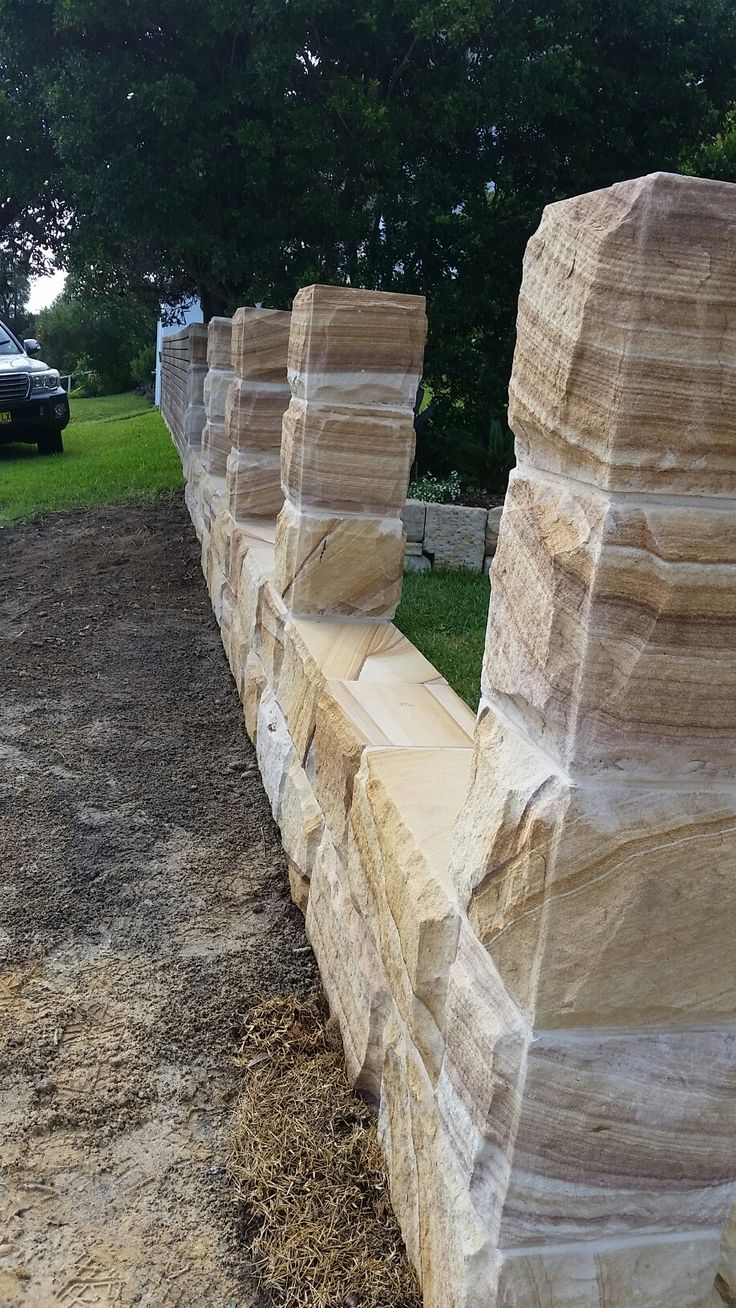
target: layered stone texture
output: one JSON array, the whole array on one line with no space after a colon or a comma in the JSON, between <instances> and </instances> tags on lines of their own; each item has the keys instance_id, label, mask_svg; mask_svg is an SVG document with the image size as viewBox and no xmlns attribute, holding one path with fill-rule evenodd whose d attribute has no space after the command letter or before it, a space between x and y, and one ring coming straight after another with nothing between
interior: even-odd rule
<instances>
[{"instance_id":1,"label":"layered stone texture","mask_svg":"<svg viewBox=\"0 0 736 1308\"><path fill-rule=\"evenodd\" d=\"M208 370L204 384L204 402L206 421L202 436L202 461L206 471L215 476L225 476L230 446L225 420L227 395L233 378L232 359L232 319L214 316L208 324L207 351Z\"/></svg>"},{"instance_id":2,"label":"layered stone texture","mask_svg":"<svg viewBox=\"0 0 736 1308\"><path fill-rule=\"evenodd\" d=\"M295 310L290 349L292 397L284 423L283 471L286 500L278 519L233 517L224 480L208 473L194 450L186 454L187 499L246 724L289 861L289 876L342 1038L350 1080L376 1105L395 1209L428 1308L714 1308L734 1291L736 1032L732 941L736 916L736 734L732 720L735 564L731 460L736 354L729 313L736 204L731 186L657 175L550 207L526 256L511 407L520 458L503 513L483 518L484 551L496 550L478 719L389 620L403 546L397 486L401 470L402 414L413 398L418 312L372 296L361 318L361 293L310 287ZM346 453L357 432L371 431L377 409L383 425L375 444ZM430 510L408 506L403 523L426 538Z\"/></svg>"},{"instance_id":3,"label":"layered stone texture","mask_svg":"<svg viewBox=\"0 0 736 1308\"><path fill-rule=\"evenodd\" d=\"M276 584L294 614L376 618L392 616L399 598L404 554L401 517L414 449L413 405L421 373L426 325L423 298L326 286L310 286L299 292L293 304L288 369L292 398L283 422L280 470L285 501L277 531Z\"/></svg>"},{"instance_id":4,"label":"layered stone texture","mask_svg":"<svg viewBox=\"0 0 736 1308\"><path fill-rule=\"evenodd\" d=\"M237 310L233 320L233 361L235 380L228 390L225 418L226 431L230 444L226 475L230 510L235 519L274 518L283 504L280 475L281 424L291 396L287 380L287 356L291 314L284 311L245 307Z\"/></svg>"},{"instance_id":5,"label":"layered stone texture","mask_svg":"<svg viewBox=\"0 0 736 1308\"><path fill-rule=\"evenodd\" d=\"M207 329L204 324L192 323L177 332L168 333L163 337L161 357L161 414L183 459L188 448L199 448L205 420L203 388L207 370Z\"/></svg>"}]
</instances>

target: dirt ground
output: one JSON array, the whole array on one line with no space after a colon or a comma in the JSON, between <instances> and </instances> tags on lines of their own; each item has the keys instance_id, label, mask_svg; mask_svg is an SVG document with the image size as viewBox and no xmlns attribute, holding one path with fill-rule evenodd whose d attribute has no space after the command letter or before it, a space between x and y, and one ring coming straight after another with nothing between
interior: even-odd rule
<instances>
[{"instance_id":1,"label":"dirt ground","mask_svg":"<svg viewBox=\"0 0 736 1308\"><path fill-rule=\"evenodd\" d=\"M240 1075L232 1062L240 1016L258 999L280 992L305 993L316 979L300 916L289 901L285 865L201 576L196 540L179 498L160 504L70 513L0 532L0 1304L16 1307L139 1304L159 1308L254 1308L260 1303L238 1235L237 1212L226 1173L223 1135Z\"/></svg>"}]
</instances>

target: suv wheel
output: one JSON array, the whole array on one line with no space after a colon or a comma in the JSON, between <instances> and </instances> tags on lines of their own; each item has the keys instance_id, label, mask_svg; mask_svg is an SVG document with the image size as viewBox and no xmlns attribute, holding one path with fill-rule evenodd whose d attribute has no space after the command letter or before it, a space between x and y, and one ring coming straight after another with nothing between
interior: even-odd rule
<instances>
[{"instance_id":1,"label":"suv wheel","mask_svg":"<svg viewBox=\"0 0 736 1308\"><path fill-rule=\"evenodd\" d=\"M52 430L39 435L37 441L38 452L43 455L58 454L63 453L63 443L61 431L57 430Z\"/></svg>"}]
</instances>

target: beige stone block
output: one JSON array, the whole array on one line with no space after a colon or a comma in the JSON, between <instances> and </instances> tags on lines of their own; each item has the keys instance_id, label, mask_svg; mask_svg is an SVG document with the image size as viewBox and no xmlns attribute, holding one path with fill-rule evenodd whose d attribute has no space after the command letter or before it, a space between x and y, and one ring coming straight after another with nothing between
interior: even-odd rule
<instances>
[{"instance_id":1,"label":"beige stone block","mask_svg":"<svg viewBox=\"0 0 736 1308\"><path fill-rule=\"evenodd\" d=\"M283 505L284 499L281 485L279 456L275 454L252 453L244 449L231 449L226 466L226 477L229 505L234 517L246 520L255 517L275 519Z\"/></svg>"},{"instance_id":2,"label":"beige stone block","mask_svg":"<svg viewBox=\"0 0 736 1308\"><path fill-rule=\"evenodd\" d=\"M241 693L241 701L243 705L246 730L251 741L256 745L258 732L258 719L261 702L266 690L266 678L260 659L254 651L248 650L245 656L243 664L243 681Z\"/></svg>"},{"instance_id":3,"label":"beige stone block","mask_svg":"<svg viewBox=\"0 0 736 1308\"><path fill-rule=\"evenodd\" d=\"M315 797L306 773L295 757L286 773L279 820L283 846L290 862L290 882L298 893L294 897L300 908L305 912L311 877L318 848L324 832L324 817Z\"/></svg>"},{"instance_id":4,"label":"beige stone block","mask_svg":"<svg viewBox=\"0 0 736 1308\"><path fill-rule=\"evenodd\" d=\"M216 368L211 367L208 371L204 380L203 395L205 410L208 420L224 428L228 393L233 379L233 375L230 369Z\"/></svg>"},{"instance_id":5,"label":"beige stone block","mask_svg":"<svg viewBox=\"0 0 736 1308\"><path fill-rule=\"evenodd\" d=\"M293 398L283 420L281 453L283 491L296 508L316 508L335 513L356 513L383 516L399 513L404 504L415 443L413 416L410 410L363 406L332 406Z\"/></svg>"},{"instance_id":6,"label":"beige stone block","mask_svg":"<svg viewBox=\"0 0 736 1308\"><path fill-rule=\"evenodd\" d=\"M559 775L543 755L490 712L483 713L478 729L472 782L453 844L452 875L471 921L515 1001L541 1027L641 1027L730 1021L733 1016L733 976L721 961L731 957L736 904L736 796L733 788L629 787L614 784L575 786Z\"/></svg>"},{"instance_id":7,"label":"beige stone block","mask_svg":"<svg viewBox=\"0 0 736 1308\"><path fill-rule=\"evenodd\" d=\"M240 519L234 518L230 541L230 552L227 570L228 579L237 599L244 560L251 549L255 550L261 569L272 576L273 571L273 555L275 535L275 522L264 519Z\"/></svg>"},{"instance_id":8,"label":"beige stone block","mask_svg":"<svg viewBox=\"0 0 736 1308\"><path fill-rule=\"evenodd\" d=\"M431 556L435 567L454 569L467 568L476 571L481 570L485 549L486 510L462 506L427 503L426 508L426 520L423 547L424 551Z\"/></svg>"},{"instance_id":9,"label":"beige stone block","mask_svg":"<svg viewBox=\"0 0 736 1308\"><path fill-rule=\"evenodd\" d=\"M225 317L212 317L207 324L207 362L210 369L232 369L232 319Z\"/></svg>"},{"instance_id":10,"label":"beige stone block","mask_svg":"<svg viewBox=\"0 0 736 1308\"><path fill-rule=\"evenodd\" d=\"M392 1004L378 953L369 929L356 911L346 886L345 872L326 831L318 850L311 879L305 929L317 959L331 1011L339 1024L350 1082L377 1102L380 1088L381 1067L383 1058L383 1029Z\"/></svg>"},{"instance_id":11,"label":"beige stone block","mask_svg":"<svg viewBox=\"0 0 736 1308\"><path fill-rule=\"evenodd\" d=\"M519 454L536 466L619 489L732 496L736 487L736 449L731 436L736 425L736 326L726 312L736 295L734 192L728 184L666 173L657 173L548 206L525 254L509 412Z\"/></svg>"},{"instance_id":12,"label":"beige stone block","mask_svg":"<svg viewBox=\"0 0 736 1308\"><path fill-rule=\"evenodd\" d=\"M233 318L232 340L233 368L239 378L250 381L279 383L286 384L286 369L291 313L287 311L242 307L237 310Z\"/></svg>"},{"instance_id":13,"label":"beige stone block","mask_svg":"<svg viewBox=\"0 0 736 1308\"><path fill-rule=\"evenodd\" d=\"M224 424L208 418L202 434L201 447L201 456L205 470L216 477L225 477L227 465L227 461L230 448L226 434Z\"/></svg>"},{"instance_id":14,"label":"beige stone block","mask_svg":"<svg viewBox=\"0 0 736 1308\"><path fill-rule=\"evenodd\" d=\"M243 642L246 652L255 647L260 608L261 593L270 580L270 576L258 549L251 546L244 559L241 571L237 597L237 608L240 618Z\"/></svg>"},{"instance_id":15,"label":"beige stone block","mask_svg":"<svg viewBox=\"0 0 736 1308\"><path fill-rule=\"evenodd\" d=\"M473 714L446 683L411 684L329 681L319 701L314 737L307 761L307 772L312 777L316 797L322 808L339 855L344 858L346 853L347 823L354 780L365 748L371 746L399 748L426 747L470 750L474 723Z\"/></svg>"},{"instance_id":16,"label":"beige stone block","mask_svg":"<svg viewBox=\"0 0 736 1308\"><path fill-rule=\"evenodd\" d=\"M283 659L285 633L284 633L287 611L282 599L271 582L266 580L265 585L260 589L255 637L256 647L262 662L269 686L276 687Z\"/></svg>"},{"instance_id":17,"label":"beige stone block","mask_svg":"<svg viewBox=\"0 0 736 1308\"><path fill-rule=\"evenodd\" d=\"M571 484L553 483L520 472L511 479L493 577L493 595L482 691L573 776L602 774L687 781L706 776L732 777L736 728L736 525L732 512L706 504L683 504L662 498L656 503L620 502Z\"/></svg>"},{"instance_id":18,"label":"beige stone block","mask_svg":"<svg viewBox=\"0 0 736 1308\"><path fill-rule=\"evenodd\" d=\"M300 513L287 501L279 514L276 537L276 583L291 613L304 616L341 615L371 618L392 617L400 597L403 568L403 535L399 518L354 518Z\"/></svg>"},{"instance_id":19,"label":"beige stone block","mask_svg":"<svg viewBox=\"0 0 736 1308\"><path fill-rule=\"evenodd\" d=\"M270 803L274 819L279 823L286 778L294 756L293 744L279 706L271 690L267 688L262 697L258 711L256 741L256 752L263 785Z\"/></svg>"},{"instance_id":20,"label":"beige stone block","mask_svg":"<svg viewBox=\"0 0 736 1308\"><path fill-rule=\"evenodd\" d=\"M721 1285L725 1292L723 1298L728 1302L728 1295L736 1299L736 1198L735 1198L722 1234L721 1251L718 1272ZM720 1303L716 1308L721 1308Z\"/></svg>"},{"instance_id":21,"label":"beige stone block","mask_svg":"<svg viewBox=\"0 0 736 1308\"><path fill-rule=\"evenodd\" d=\"M324 619L292 618L288 620L284 659L278 682L278 697L288 723L298 757L304 761L314 732L318 702L327 680L409 683L444 682L438 672L393 624L367 621L360 623L332 622Z\"/></svg>"},{"instance_id":22,"label":"beige stone block","mask_svg":"<svg viewBox=\"0 0 736 1308\"><path fill-rule=\"evenodd\" d=\"M392 404L412 410L421 376L426 329L425 301L423 297L332 286L312 285L299 291L293 303L288 365L292 394L299 398L339 404Z\"/></svg>"},{"instance_id":23,"label":"beige stone block","mask_svg":"<svg viewBox=\"0 0 736 1308\"><path fill-rule=\"evenodd\" d=\"M290 389L286 383L284 374L284 383L234 380L228 390L225 412L225 425L233 448L278 456L281 448L282 421L290 400Z\"/></svg>"}]
</instances>

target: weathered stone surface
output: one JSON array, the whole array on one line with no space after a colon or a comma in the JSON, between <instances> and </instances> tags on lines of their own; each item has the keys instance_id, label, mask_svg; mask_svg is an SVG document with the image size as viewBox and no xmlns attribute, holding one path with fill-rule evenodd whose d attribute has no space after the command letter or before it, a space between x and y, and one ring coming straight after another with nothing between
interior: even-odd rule
<instances>
[{"instance_id":1,"label":"weathered stone surface","mask_svg":"<svg viewBox=\"0 0 736 1308\"><path fill-rule=\"evenodd\" d=\"M286 384L286 364L291 318L289 311L243 307L237 310L232 321L232 366L237 377L251 382Z\"/></svg>"},{"instance_id":2,"label":"weathered stone surface","mask_svg":"<svg viewBox=\"0 0 736 1308\"><path fill-rule=\"evenodd\" d=\"M406 553L404 561L404 571L409 572L422 572L432 570L432 563L428 556L421 553L417 554Z\"/></svg>"},{"instance_id":3,"label":"weathered stone surface","mask_svg":"<svg viewBox=\"0 0 736 1308\"><path fill-rule=\"evenodd\" d=\"M426 503L418 500L409 499L403 506L401 512L402 525L408 542L422 542L424 537L426 517Z\"/></svg>"},{"instance_id":4,"label":"weathered stone surface","mask_svg":"<svg viewBox=\"0 0 736 1308\"><path fill-rule=\"evenodd\" d=\"M485 550L486 510L469 508L462 506L427 503L426 508L426 521L423 547L425 552L434 557L434 566L454 569L467 568L480 572Z\"/></svg>"},{"instance_id":5,"label":"weathered stone surface","mask_svg":"<svg viewBox=\"0 0 736 1308\"><path fill-rule=\"evenodd\" d=\"M736 381L732 361L736 347L736 327L726 311L736 297L736 269L732 256L736 225L736 207L730 185L660 172L548 207L526 253L508 419L517 437L517 453L537 466L612 488L733 496L736 491Z\"/></svg>"},{"instance_id":6,"label":"weathered stone surface","mask_svg":"<svg viewBox=\"0 0 736 1308\"><path fill-rule=\"evenodd\" d=\"M421 374L426 330L425 303L423 297L341 287L313 285L299 291L293 303L288 365L292 394L298 398L340 405L359 405L390 404L412 411Z\"/></svg>"},{"instance_id":7,"label":"weathered stone surface","mask_svg":"<svg viewBox=\"0 0 736 1308\"><path fill-rule=\"evenodd\" d=\"M725 509L668 502L619 502L576 485L552 483L522 471L512 478L494 575L494 593L483 678L483 695L513 717L521 704L523 717L534 720L536 739L571 776L600 774L662 777L665 747L667 778L685 781L701 776L731 778L736 736L736 663L730 653L736 646L736 518Z\"/></svg>"},{"instance_id":8,"label":"weathered stone surface","mask_svg":"<svg viewBox=\"0 0 736 1308\"><path fill-rule=\"evenodd\" d=\"M292 878L292 885L299 892L294 897L300 908L305 912L310 883L318 848L325 829L324 817L315 797L310 783L297 758L293 759L285 777L279 821L283 845L291 864L291 869L298 869L299 876Z\"/></svg>"},{"instance_id":9,"label":"weathered stone surface","mask_svg":"<svg viewBox=\"0 0 736 1308\"><path fill-rule=\"evenodd\" d=\"M227 576L236 599L238 594L243 563L250 550L254 549L264 571L271 575L273 571L273 551L275 536L275 523L260 519L236 518L234 514L230 540L230 553L227 570Z\"/></svg>"},{"instance_id":10,"label":"weathered stone surface","mask_svg":"<svg viewBox=\"0 0 736 1308\"><path fill-rule=\"evenodd\" d=\"M279 822L287 774L294 756L292 742L280 708L272 692L266 689L261 699L257 717L256 752L264 788L269 799L274 819Z\"/></svg>"},{"instance_id":11,"label":"weathered stone surface","mask_svg":"<svg viewBox=\"0 0 736 1308\"><path fill-rule=\"evenodd\" d=\"M290 611L297 615L345 615L371 618L392 617L399 600L403 567L403 537L399 518L346 518L333 515L303 515L287 501L279 515L276 536L276 583Z\"/></svg>"},{"instance_id":12,"label":"weathered stone surface","mask_svg":"<svg viewBox=\"0 0 736 1308\"><path fill-rule=\"evenodd\" d=\"M290 400L290 389L286 383L246 381L237 378L229 385L225 410L225 422L232 447L253 453L262 453L278 456L280 452L282 421Z\"/></svg>"},{"instance_id":13,"label":"weathered stone surface","mask_svg":"<svg viewBox=\"0 0 736 1308\"><path fill-rule=\"evenodd\" d=\"M306 618L288 620L284 656L276 692L288 723L298 757L303 763L314 733L318 702L327 680L337 680L407 684L445 681L429 662L393 625L380 622L348 623Z\"/></svg>"},{"instance_id":14,"label":"weathered stone surface","mask_svg":"<svg viewBox=\"0 0 736 1308\"><path fill-rule=\"evenodd\" d=\"M253 453L244 449L230 449L225 472L231 512L235 518L240 519L259 517L275 519L284 502L281 486L279 456L274 454Z\"/></svg>"},{"instance_id":15,"label":"weathered stone surface","mask_svg":"<svg viewBox=\"0 0 736 1308\"><path fill-rule=\"evenodd\" d=\"M233 375L231 370L209 368L206 375L203 390L204 405L209 419L218 423L224 425L227 401L229 390L232 384Z\"/></svg>"},{"instance_id":16,"label":"weathered stone surface","mask_svg":"<svg viewBox=\"0 0 736 1308\"><path fill-rule=\"evenodd\" d=\"M207 363L210 370L225 370L230 373L233 365L232 350L232 332L233 320L226 317L212 317L207 325Z\"/></svg>"},{"instance_id":17,"label":"weathered stone surface","mask_svg":"<svg viewBox=\"0 0 736 1308\"><path fill-rule=\"evenodd\" d=\"M256 623L255 644L263 665L269 686L276 687L283 659L287 611L283 601L271 581L267 581L260 590Z\"/></svg>"},{"instance_id":18,"label":"weathered stone surface","mask_svg":"<svg viewBox=\"0 0 736 1308\"><path fill-rule=\"evenodd\" d=\"M469 749L472 743L474 720L473 714L445 682L404 685L388 683L329 681L318 704L315 731L306 766L313 783L316 797L325 814L338 854L344 859L347 851L347 823L354 781L367 746L387 746L406 749L415 746L431 746Z\"/></svg>"},{"instance_id":19,"label":"weathered stone surface","mask_svg":"<svg viewBox=\"0 0 736 1308\"><path fill-rule=\"evenodd\" d=\"M223 423L207 418L201 439L201 454L204 465L210 473L219 477L225 477L226 473L229 450L229 443Z\"/></svg>"},{"instance_id":20,"label":"weathered stone surface","mask_svg":"<svg viewBox=\"0 0 736 1308\"><path fill-rule=\"evenodd\" d=\"M326 831L318 850L311 879L306 918L307 934L325 980L325 989L331 1011L339 1025L345 1052L347 1073L351 1083L377 1101L379 1096L383 1053L383 1031L392 1003L375 942L367 925L356 910L347 887L346 876L329 835Z\"/></svg>"},{"instance_id":21,"label":"weathered stone surface","mask_svg":"<svg viewBox=\"0 0 736 1308\"><path fill-rule=\"evenodd\" d=\"M398 513L404 504L409 474L414 455L415 436L411 411L377 406L337 406L292 399L283 421L281 456L284 493L295 507L384 516Z\"/></svg>"},{"instance_id":22,"label":"weathered stone surface","mask_svg":"<svg viewBox=\"0 0 736 1308\"><path fill-rule=\"evenodd\" d=\"M257 744L259 714L261 702L266 690L266 679L260 659L254 651L249 650L244 660L243 669L243 684L241 694L241 700L243 704L246 729L249 737L253 743Z\"/></svg>"}]
</instances>

